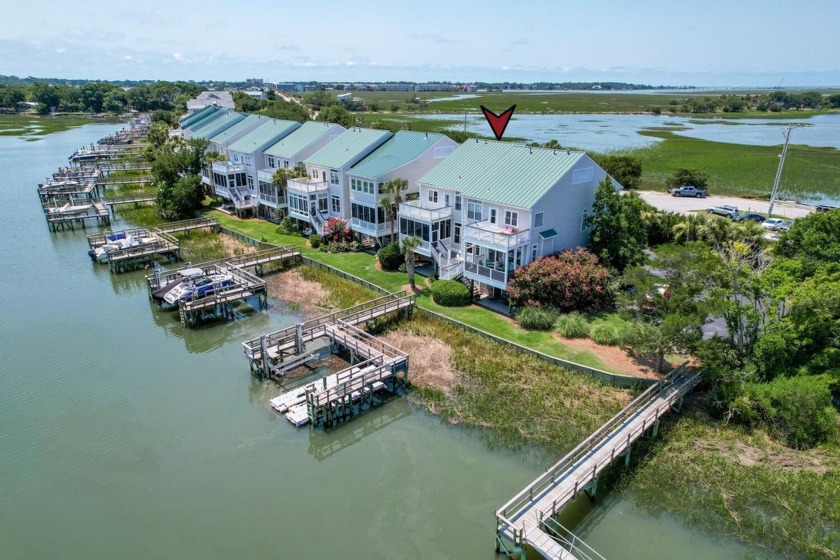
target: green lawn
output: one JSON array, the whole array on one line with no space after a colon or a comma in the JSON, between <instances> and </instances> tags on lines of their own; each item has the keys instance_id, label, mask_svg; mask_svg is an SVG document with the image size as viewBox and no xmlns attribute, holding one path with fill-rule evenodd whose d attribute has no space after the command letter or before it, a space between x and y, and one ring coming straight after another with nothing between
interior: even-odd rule
<instances>
[{"instance_id":1,"label":"green lawn","mask_svg":"<svg viewBox=\"0 0 840 560\"><path fill-rule=\"evenodd\" d=\"M47 116L25 115L0 115L0 136L16 136L36 140L48 134L62 131L92 123L113 122L119 122L100 119L95 120L79 116Z\"/></svg>"},{"instance_id":2,"label":"green lawn","mask_svg":"<svg viewBox=\"0 0 840 560\"><path fill-rule=\"evenodd\" d=\"M218 211L208 214L220 222L223 226L254 238L276 244L295 244L300 247L303 254L317 261L334 267L372 283L392 292L401 290L408 282L406 273L381 271L375 268L373 257L366 253L344 253L332 254L309 248L302 237L277 234L275 225L261 220L241 220ZM571 350L553 337L551 333L545 332L527 331L518 327L511 321L496 313L478 306L471 306L463 308L448 308L437 305L428 296L422 295L417 299L418 306L441 314L519 344L555 357L593 367L610 371L594 353L586 351L578 352ZM618 371L611 371L615 373L625 373Z\"/></svg>"}]
</instances>

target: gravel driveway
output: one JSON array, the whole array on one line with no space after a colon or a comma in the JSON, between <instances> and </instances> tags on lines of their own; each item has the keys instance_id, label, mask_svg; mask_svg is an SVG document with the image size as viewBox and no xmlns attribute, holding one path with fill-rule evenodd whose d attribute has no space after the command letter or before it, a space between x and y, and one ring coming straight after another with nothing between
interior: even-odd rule
<instances>
[{"instance_id":1,"label":"gravel driveway","mask_svg":"<svg viewBox=\"0 0 840 560\"><path fill-rule=\"evenodd\" d=\"M692 198L674 197L667 193L648 191L639 191L640 196L648 203L661 210L673 212L688 212L694 210L704 210L710 206L728 205L735 206L742 212L749 212L766 213L770 203L767 201L726 196L710 196L706 198ZM773 213L788 218L801 218L814 211L813 207L787 202L777 202Z\"/></svg>"}]
</instances>

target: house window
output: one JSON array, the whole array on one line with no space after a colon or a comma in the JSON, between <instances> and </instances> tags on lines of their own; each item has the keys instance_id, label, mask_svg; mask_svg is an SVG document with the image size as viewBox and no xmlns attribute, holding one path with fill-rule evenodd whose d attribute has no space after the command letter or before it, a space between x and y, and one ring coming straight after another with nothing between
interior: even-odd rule
<instances>
[{"instance_id":1,"label":"house window","mask_svg":"<svg viewBox=\"0 0 840 560\"><path fill-rule=\"evenodd\" d=\"M467 217L469 220L480 221L482 220L482 206L481 202L469 200L467 202Z\"/></svg>"},{"instance_id":2,"label":"house window","mask_svg":"<svg viewBox=\"0 0 840 560\"><path fill-rule=\"evenodd\" d=\"M327 180L326 171L322 171L321 176L322 174L322 181L326 183Z\"/></svg>"},{"instance_id":3,"label":"house window","mask_svg":"<svg viewBox=\"0 0 840 560\"><path fill-rule=\"evenodd\" d=\"M275 168L275 158L272 156L267 156L267 164L269 168Z\"/></svg>"},{"instance_id":4,"label":"house window","mask_svg":"<svg viewBox=\"0 0 840 560\"><path fill-rule=\"evenodd\" d=\"M454 226L454 234L453 241L456 245L460 244L461 232L461 224L459 223L455 223Z\"/></svg>"},{"instance_id":5,"label":"house window","mask_svg":"<svg viewBox=\"0 0 840 560\"><path fill-rule=\"evenodd\" d=\"M535 214L534 221L534 226L535 228L539 228L543 226L544 217L544 213L540 211L540 213Z\"/></svg>"},{"instance_id":6,"label":"house window","mask_svg":"<svg viewBox=\"0 0 840 560\"><path fill-rule=\"evenodd\" d=\"M254 190L254 181L252 177L248 175L247 180L247 185L249 189L250 190Z\"/></svg>"},{"instance_id":7,"label":"house window","mask_svg":"<svg viewBox=\"0 0 840 560\"><path fill-rule=\"evenodd\" d=\"M428 198L429 202L436 203L438 202L438 191L434 190L429 190L428 193Z\"/></svg>"},{"instance_id":8,"label":"house window","mask_svg":"<svg viewBox=\"0 0 840 560\"><path fill-rule=\"evenodd\" d=\"M532 262L536 260L537 258L537 246L535 243L532 247L531 260Z\"/></svg>"},{"instance_id":9,"label":"house window","mask_svg":"<svg viewBox=\"0 0 840 560\"><path fill-rule=\"evenodd\" d=\"M518 212L506 210L505 213L505 226L516 227L518 224Z\"/></svg>"},{"instance_id":10,"label":"house window","mask_svg":"<svg viewBox=\"0 0 840 560\"><path fill-rule=\"evenodd\" d=\"M331 199L331 208L333 213L340 214L341 212L341 204L340 197L336 196L332 196Z\"/></svg>"},{"instance_id":11,"label":"house window","mask_svg":"<svg viewBox=\"0 0 840 560\"><path fill-rule=\"evenodd\" d=\"M338 185L339 183L339 175L337 170L331 170L330 173L330 184L334 185Z\"/></svg>"},{"instance_id":12,"label":"house window","mask_svg":"<svg viewBox=\"0 0 840 560\"><path fill-rule=\"evenodd\" d=\"M491 224L496 224L497 220L497 209L492 207L489 211L489 220Z\"/></svg>"},{"instance_id":13,"label":"house window","mask_svg":"<svg viewBox=\"0 0 840 560\"><path fill-rule=\"evenodd\" d=\"M289 160L284 160L284 168L289 168L290 164Z\"/></svg>"},{"instance_id":14,"label":"house window","mask_svg":"<svg viewBox=\"0 0 840 560\"><path fill-rule=\"evenodd\" d=\"M450 207L450 196L449 194L445 194L444 197L444 204L446 207Z\"/></svg>"},{"instance_id":15,"label":"house window","mask_svg":"<svg viewBox=\"0 0 840 560\"><path fill-rule=\"evenodd\" d=\"M239 158L239 154L234 152L232 155L232 158L235 163L239 163L240 159Z\"/></svg>"},{"instance_id":16,"label":"house window","mask_svg":"<svg viewBox=\"0 0 840 560\"><path fill-rule=\"evenodd\" d=\"M455 210L460 211L462 207L462 200L461 196L457 195L455 197Z\"/></svg>"},{"instance_id":17,"label":"house window","mask_svg":"<svg viewBox=\"0 0 840 560\"><path fill-rule=\"evenodd\" d=\"M587 228L586 220L588 216L588 210L584 210L582 213L581 217L580 228L580 232L585 232Z\"/></svg>"}]
</instances>

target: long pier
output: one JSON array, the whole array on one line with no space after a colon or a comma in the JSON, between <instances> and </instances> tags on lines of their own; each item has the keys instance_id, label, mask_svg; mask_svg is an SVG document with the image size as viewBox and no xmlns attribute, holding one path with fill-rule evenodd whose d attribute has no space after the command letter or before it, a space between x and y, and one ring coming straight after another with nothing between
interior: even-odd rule
<instances>
[{"instance_id":1,"label":"long pier","mask_svg":"<svg viewBox=\"0 0 840 560\"><path fill-rule=\"evenodd\" d=\"M83 230L88 220L92 220L101 225L106 225L110 224L110 214L108 209L101 201L95 200L91 200L81 204L76 204L72 201L62 206L52 207L44 207L44 213L49 229L54 232L60 229L69 229L74 230L76 224L80 224Z\"/></svg>"},{"instance_id":2,"label":"long pier","mask_svg":"<svg viewBox=\"0 0 840 560\"><path fill-rule=\"evenodd\" d=\"M415 296L408 295L404 290L329 314L271 333L243 342L244 352L249 361L249 365L252 375L260 379L267 379L273 376L282 376L289 368L287 362L305 353L305 344L326 335L326 329L339 323L354 326L370 321L374 321L386 315L411 309L415 304Z\"/></svg>"},{"instance_id":3,"label":"long pier","mask_svg":"<svg viewBox=\"0 0 840 560\"><path fill-rule=\"evenodd\" d=\"M157 197L155 193L149 194L141 194L104 198L100 200L107 206L111 207L124 204L137 204L145 202L155 202Z\"/></svg>"},{"instance_id":4,"label":"long pier","mask_svg":"<svg viewBox=\"0 0 840 560\"><path fill-rule=\"evenodd\" d=\"M549 469L496 511L496 549L509 555L521 552L527 544L547 559L586 559L602 557L553 518L582 491L593 498L597 489L598 475L617 458L622 457L629 464L631 445L649 429L656 435L661 417L675 407L679 408L684 396L699 383L701 374L681 366L650 387Z\"/></svg>"}]
</instances>

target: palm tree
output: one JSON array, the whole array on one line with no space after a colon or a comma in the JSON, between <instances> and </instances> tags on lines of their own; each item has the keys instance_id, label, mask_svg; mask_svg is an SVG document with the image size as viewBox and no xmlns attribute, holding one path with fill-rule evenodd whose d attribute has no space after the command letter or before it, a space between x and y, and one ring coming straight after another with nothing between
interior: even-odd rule
<instances>
[{"instance_id":1,"label":"palm tree","mask_svg":"<svg viewBox=\"0 0 840 560\"><path fill-rule=\"evenodd\" d=\"M401 194L408 186L408 182L406 179L398 178L386 182L380 192L389 196L390 203L387 208L386 212L391 223L391 234L390 239L393 244L395 237L395 225L397 209L403 200ZM384 197L379 201L382 204Z\"/></svg>"},{"instance_id":2,"label":"palm tree","mask_svg":"<svg viewBox=\"0 0 840 560\"><path fill-rule=\"evenodd\" d=\"M696 240L698 237L698 233L701 227L706 221L704 217L693 214L689 214L681 221L675 225L674 225L672 229L675 241L678 242L682 239L686 242L690 242Z\"/></svg>"},{"instance_id":3,"label":"palm tree","mask_svg":"<svg viewBox=\"0 0 840 560\"><path fill-rule=\"evenodd\" d=\"M304 177L306 176L305 168L299 166L292 168L278 168L272 176L272 186L276 187L277 191L276 195L279 197L285 195L287 184L289 179Z\"/></svg>"},{"instance_id":4,"label":"palm tree","mask_svg":"<svg viewBox=\"0 0 840 560\"><path fill-rule=\"evenodd\" d=\"M391 220L391 236L389 239L389 243L393 243L394 230L393 221L393 204L391 200L390 196L385 195L380 197L378 204L383 210L386 219Z\"/></svg>"},{"instance_id":5,"label":"palm tree","mask_svg":"<svg viewBox=\"0 0 840 560\"><path fill-rule=\"evenodd\" d=\"M416 290L415 279L415 270L414 249L421 244L421 239L414 236L409 236L402 239L402 251L404 255L408 279L412 290Z\"/></svg>"}]
</instances>

